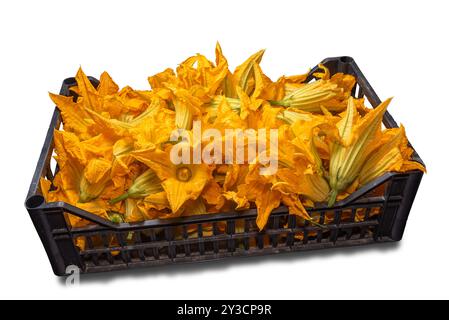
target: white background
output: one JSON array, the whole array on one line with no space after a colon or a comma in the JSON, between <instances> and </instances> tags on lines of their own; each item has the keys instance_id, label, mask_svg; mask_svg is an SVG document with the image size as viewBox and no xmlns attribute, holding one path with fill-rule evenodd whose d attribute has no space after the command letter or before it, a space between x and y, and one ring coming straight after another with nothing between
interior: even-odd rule
<instances>
[{"instance_id":1,"label":"white background","mask_svg":"<svg viewBox=\"0 0 449 320\"><path fill-rule=\"evenodd\" d=\"M370 4L358 1L127 1L0 1L0 129L1 193L0 214L0 298L144 298L153 299L186 298L281 299L328 298L449 298L449 239L447 130L449 125L448 36L449 25L447 1L374 1ZM291 254L204 264L142 270L90 276L82 279L79 288L66 287L62 281L53 275L45 253L23 203L54 107L46 92L58 92L62 79L75 74L80 64L88 75L98 76L106 69L121 86L127 84L137 88L148 88L146 77L169 67L174 67L188 56L200 52L213 59L214 45L219 40L232 68L258 49L267 48L262 67L272 79L284 74L302 73L328 56L352 55L381 98L395 96L389 112L406 127L409 138L424 160L429 172L424 178L410 216L403 241L398 245L385 245L356 249L329 250L324 252Z\"/></svg>"}]
</instances>

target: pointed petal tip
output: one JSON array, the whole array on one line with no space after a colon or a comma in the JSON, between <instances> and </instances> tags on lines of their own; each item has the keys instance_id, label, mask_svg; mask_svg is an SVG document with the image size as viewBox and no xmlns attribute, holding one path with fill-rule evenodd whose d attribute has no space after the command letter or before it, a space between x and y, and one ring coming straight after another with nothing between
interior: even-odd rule
<instances>
[{"instance_id":1,"label":"pointed petal tip","mask_svg":"<svg viewBox=\"0 0 449 320\"><path fill-rule=\"evenodd\" d=\"M260 63L264 54L266 49L262 49L258 51L251 57L253 57L255 62Z\"/></svg>"}]
</instances>

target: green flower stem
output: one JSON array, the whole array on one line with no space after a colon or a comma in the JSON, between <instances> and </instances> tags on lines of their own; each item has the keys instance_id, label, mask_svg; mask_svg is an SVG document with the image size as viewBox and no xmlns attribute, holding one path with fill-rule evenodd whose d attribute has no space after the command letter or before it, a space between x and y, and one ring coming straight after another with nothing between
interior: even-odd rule
<instances>
[{"instance_id":1,"label":"green flower stem","mask_svg":"<svg viewBox=\"0 0 449 320\"><path fill-rule=\"evenodd\" d=\"M269 100L270 104L276 106L290 107L290 102L282 100Z\"/></svg>"},{"instance_id":2,"label":"green flower stem","mask_svg":"<svg viewBox=\"0 0 449 320\"><path fill-rule=\"evenodd\" d=\"M121 201L125 200L129 197L129 193L127 192L115 198L110 200L109 203L111 204L115 204Z\"/></svg>"},{"instance_id":3,"label":"green flower stem","mask_svg":"<svg viewBox=\"0 0 449 320\"><path fill-rule=\"evenodd\" d=\"M335 204L338 193L338 191L334 189L333 189L330 194L329 197L328 206L331 207Z\"/></svg>"}]
</instances>

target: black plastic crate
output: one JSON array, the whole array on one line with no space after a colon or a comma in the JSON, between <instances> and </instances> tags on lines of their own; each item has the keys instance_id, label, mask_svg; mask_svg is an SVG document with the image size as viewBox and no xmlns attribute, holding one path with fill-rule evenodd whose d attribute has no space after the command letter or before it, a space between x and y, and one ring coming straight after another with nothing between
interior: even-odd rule
<instances>
[{"instance_id":1,"label":"black plastic crate","mask_svg":"<svg viewBox=\"0 0 449 320\"><path fill-rule=\"evenodd\" d=\"M54 176L50 164L53 148L53 131L61 125L60 113L56 107L53 115L43 148L30 187L25 204L44 246L55 274L61 276L66 274L66 268L71 265L77 265L82 273L99 272L149 266L222 259L228 257L253 256L284 252L362 245L374 243L398 241L402 238L409 213L423 174L418 170L405 173L388 173L358 190L331 208L323 206L309 209L309 214L316 216L321 224L326 223L325 228L302 221L297 217L289 214L285 206L274 210L265 229L260 233L255 223L257 214L256 209L234 212L160 220L153 220L130 224L126 223L116 224L63 202L46 203L39 188L39 179L44 176L51 180ZM355 75L357 83L352 93L356 98L365 97L374 108L380 104L380 100L357 65L351 57L326 58L322 63L334 74L340 72ZM93 222L89 226L73 229L65 218L68 213ZM70 95L69 88L76 84L74 77L63 81L61 94ZM398 126L390 114L386 112L383 119L384 127L391 128ZM80 236L85 242L85 250L80 250L74 243ZM415 151L413 160L423 163ZM313 79L312 73L316 71L316 67L310 71L309 81ZM95 86L99 80L89 78Z\"/></svg>"}]
</instances>

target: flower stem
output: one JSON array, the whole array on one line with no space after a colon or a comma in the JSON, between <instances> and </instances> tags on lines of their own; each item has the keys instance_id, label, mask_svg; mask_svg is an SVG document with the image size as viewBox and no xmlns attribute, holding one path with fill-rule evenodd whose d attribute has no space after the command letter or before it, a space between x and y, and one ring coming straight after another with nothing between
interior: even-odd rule
<instances>
[{"instance_id":1,"label":"flower stem","mask_svg":"<svg viewBox=\"0 0 449 320\"><path fill-rule=\"evenodd\" d=\"M338 191L334 189L333 188L329 196L328 207L332 207L335 204L338 193Z\"/></svg>"},{"instance_id":2,"label":"flower stem","mask_svg":"<svg viewBox=\"0 0 449 320\"><path fill-rule=\"evenodd\" d=\"M280 100L269 100L270 104L275 106L279 106L288 107L290 106L290 103L286 101Z\"/></svg>"},{"instance_id":3,"label":"flower stem","mask_svg":"<svg viewBox=\"0 0 449 320\"><path fill-rule=\"evenodd\" d=\"M109 202L110 204L114 204L127 199L129 196L128 192L125 193L115 198L110 200Z\"/></svg>"}]
</instances>

